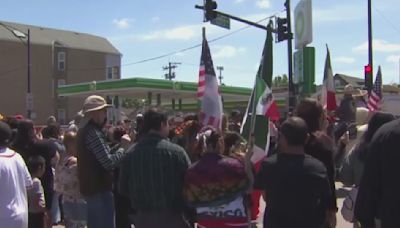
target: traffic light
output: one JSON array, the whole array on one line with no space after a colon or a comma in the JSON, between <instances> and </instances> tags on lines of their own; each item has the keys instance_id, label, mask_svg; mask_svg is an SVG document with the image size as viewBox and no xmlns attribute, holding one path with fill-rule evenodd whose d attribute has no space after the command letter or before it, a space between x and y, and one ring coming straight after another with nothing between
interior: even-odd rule
<instances>
[{"instance_id":1,"label":"traffic light","mask_svg":"<svg viewBox=\"0 0 400 228\"><path fill-rule=\"evenodd\" d=\"M364 67L365 81L365 87L369 93L371 91L373 83L372 68L369 64Z\"/></svg>"},{"instance_id":2,"label":"traffic light","mask_svg":"<svg viewBox=\"0 0 400 228\"><path fill-rule=\"evenodd\" d=\"M217 12L213 11L217 9L217 3L215 1L211 0L205 0L204 3L204 20L205 22L210 21L216 18L217 16Z\"/></svg>"},{"instance_id":3,"label":"traffic light","mask_svg":"<svg viewBox=\"0 0 400 228\"><path fill-rule=\"evenodd\" d=\"M286 40L293 37L290 36L293 35L289 33L288 24L288 22L286 18L277 18L277 22L276 20L277 26L278 42L280 42Z\"/></svg>"}]
</instances>

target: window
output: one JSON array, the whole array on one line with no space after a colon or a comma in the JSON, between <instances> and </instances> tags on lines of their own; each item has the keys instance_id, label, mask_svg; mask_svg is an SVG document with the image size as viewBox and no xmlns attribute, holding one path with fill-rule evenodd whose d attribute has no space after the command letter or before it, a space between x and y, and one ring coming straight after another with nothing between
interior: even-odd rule
<instances>
[{"instance_id":1,"label":"window","mask_svg":"<svg viewBox=\"0 0 400 228\"><path fill-rule=\"evenodd\" d=\"M341 86L340 80L336 80L334 81L335 83L335 87L337 88Z\"/></svg>"},{"instance_id":2,"label":"window","mask_svg":"<svg viewBox=\"0 0 400 228\"><path fill-rule=\"evenodd\" d=\"M56 116L59 118L57 118L61 124L64 124L66 119L66 113L65 109L58 109L57 112L58 115Z\"/></svg>"},{"instance_id":3,"label":"window","mask_svg":"<svg viewBox=\"0 0 400 228\"><path fill-rule=\"evenodd\" d=\"M113 68L111 67L107 67L107 80L113 79Z\"/></svg>"},{"instance_id":4,"label":"window","mask_svg":"<svg viewBox=\"0 0 400 228\"><path fill-rule=\"evenodd\" d=\"M65 69L65 64L66 60L65 56L65 52L58 52L58 61L57 59L58 65L58 70L60 71L64 71Z\"/></svg>"},{"instance_id":5,"label":"window","mask_svg":"<svg viewBox=\"0 0 400 228\"><path fill-rule=\"evenodd\" d=\"M66 84L65 80L63 79L59 79L58 82L58 87L59 87Z\"/></svg>"},{"instance_id":6,"label":"window","mask_svg":"<svg viewBox=\"0 0 400 228\"><path fill-rule=\"evenodd\" d=\"M107 80L116 79L120 78L119 77L119 67L117 66L113 66L115 67L107 67Z\"/></svg>"},{"instance_id":7,"label":"window","mask_svg":"<svg viewBox=\"0 0 400 228\"><path fill-rule=\"evenodd\" d=\"M113 75L113 79L118 79L119 77L119 68L120 67L117 66L113 67L113 73L112 71Z\"/></svg>"}]
</instances>

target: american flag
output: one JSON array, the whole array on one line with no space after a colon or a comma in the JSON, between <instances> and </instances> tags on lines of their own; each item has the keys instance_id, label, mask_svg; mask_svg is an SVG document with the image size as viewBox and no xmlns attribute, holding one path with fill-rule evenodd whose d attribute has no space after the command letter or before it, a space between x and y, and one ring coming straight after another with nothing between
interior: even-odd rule
<instances>
[{"instance_id":1,"label":"american flag","mask_svg":"<svg viewBox=\"0 0 400 228\"><path fill-rule=\"evenodd\" d=\"M377 111L379 108L379 103L382 97L382 80L381 67L379 66L377 74L375 81L375 83L372 89L368 102L367 106L370 111Z\"/></svg>"},{"instance_id":2,"label":"american flag","mask_svg":"<svg viewBox=\"0 0 400 228\"><path fill-rule=\"evenodd\" d=\"M208 43L205 37L205 32L203 29L203 37L201 58L200 62L199 79L197 97L201 103L200 120L204 126L212 126L216 128L220 128L222 116L222 101L221 96L219 92L219 88L218 83L215 72Z\"/></svg>"}]
</instances>

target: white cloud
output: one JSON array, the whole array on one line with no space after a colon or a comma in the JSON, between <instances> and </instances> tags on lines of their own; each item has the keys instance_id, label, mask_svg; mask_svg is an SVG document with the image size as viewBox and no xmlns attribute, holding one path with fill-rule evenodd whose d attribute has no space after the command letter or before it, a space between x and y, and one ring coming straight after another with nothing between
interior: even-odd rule
<instances>
[{"instance_id":1,"label":"white cloud","mask_svg":"<svg viewBox=\"0 0 400 228\"><path fill-rule=\"evenodd\" d=\"M387 62L394 63L399 63L400 59L400 55L391 55L387 57L386 60Z\"/></svg>"},{"instance_id":2,"label":"white cloud","mask_svg":"<svg viewBox=\"0 0 400 228\"><path fill-rule=\"evenodd\" d=\"M380 52L396 52L400 51L400 44L392 43L387 42L389 41L378 39L374 39L373 42L373 51ZM368 43L367 41L353 48L353 51L362 52L364 52L368 50Z\"/></svg>"},{"instance_id":3,"label":"white cloud","mask_svg":"<svg viewBox=\"0 0 400 228\"><path fill-rule=\"evenodd\" d=\"M192 38L196 36L197 26L193 26L189 25L190 26L183 26L165 30L156 31L151 33L138 35L139 39L144 41L155 40L163 39L172 40L187 40Z\"/></svg>"},{"instance_id":4,"label":"white cloud","mask_svg":"<svg viewBox=\"0 0 400 228\"><path fill-rule=\"evenodd\" d=\"M155 16L151 18L151 20L154 24L155 23L160 21L160 17L156 16Z\"/></svg>"},{"instance_id":5,"label":"white cloud","mask_svg":"<svg viewBox=\"0 0 400 228\"><path fill-rule=\"evenodd\" d=\"M245 52L247 50L243 47L241 47L237 48L232 46L227 45L225 46L216 46L212 47L213 51L212 52L212 56L214 59L223 58L231 58L236 56L237 54Z\"/></svg>"},{"instance_id":6,"label":"white cloud","mask_svg":"<svg viewBox=\"0 0 400 228\"><path fill-rule=\"evenodd\" d=\"M175 29L167 30L165 33L165 37L168 39L182 39L186 40L191 38L194 37L195 33L194 28L191 26L182 26L184 27L173 28Z\"/></svg>"},{"instance_id":7,"label":"white cloud","mask_svg":"<svg viewBox=\"0 0 400 228\"><path fill-rule=\"evenodd\" d=\"M261 9L266 9L270 7L270 1L268 0L257 0L256 2L256 6Z\"/></svg>"},{"instance_id":8,"label":"white cloud","mask_svg":"<svg viewBox=\"0 0 400 228\"><path fill-rule=\"evenodd\" d=\"M130 28L131 24L134 20L132 19L127 18L124 18L120 19L115 19L114 18L113 23L117 28L122 29L126 29Z\"/></svg>"},{"instance_id":9,"label":"white cloud","mask_svg":"<svg viewBox=\"0 0 400 228\"><path fill-rule=\"evenodd\" d=\"M317 9L319 8L313 9L313 16L312 14L313 19L313 23L318 23L316 24L331 22L338 22L358 20L362 19L366 17L364 10L357 5L339 5L328 8L320 9Z\"/></svg>"},{"instance_id":10,"label":"white cloud","mask_svg":"<svg viewBox=\"0 0 400 228\"><path fill-rule=\"evenodd\" d=\"M355 62L355 59L351 57L341 56L342 57L337 57L333 59L333 63L334 62L338 64L351 64Z\"/></svg>"}]
</instances>

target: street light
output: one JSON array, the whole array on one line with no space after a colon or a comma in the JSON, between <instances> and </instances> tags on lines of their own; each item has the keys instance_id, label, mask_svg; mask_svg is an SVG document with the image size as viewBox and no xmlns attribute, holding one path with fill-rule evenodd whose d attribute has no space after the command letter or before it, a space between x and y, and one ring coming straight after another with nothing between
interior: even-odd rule
<instances>
[{"instance_id":1,"label":"street light","mask_svg":"<svg viewBox=\"0 0 400 228\"><path fill-rule=\"evenodd\" d=\"M30 33L30 29L28 29L27 34L15 29L11 30L12 34L18 38L23 39L27 38L27 60L28 64L27 69L27 90L26 99L27 117L29 119L31 119L31 116L33 108L33 97L31 91L31 52Z\"/></svg>"},{"instance_id":2,"label":"street light","mask_svg":"<svg viewBox=\"0 0 400 228\"><path fill-rule=\"evenodd\" d=\"M218 79L219 77L220 85L222 85L222 78L223 80L222 72L224 69L224 67L222 66L217 66L217 70L219 70L220 75L219 75Z\"/></svg>"}]
</instances>

